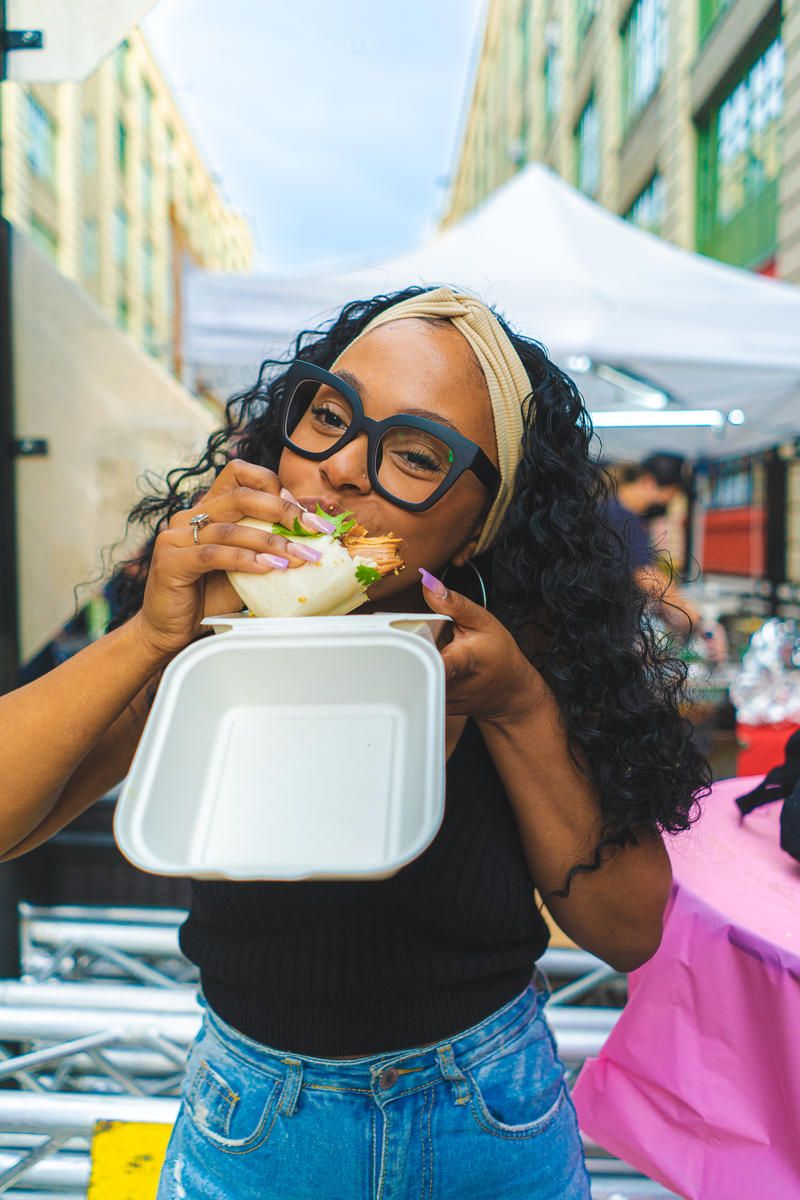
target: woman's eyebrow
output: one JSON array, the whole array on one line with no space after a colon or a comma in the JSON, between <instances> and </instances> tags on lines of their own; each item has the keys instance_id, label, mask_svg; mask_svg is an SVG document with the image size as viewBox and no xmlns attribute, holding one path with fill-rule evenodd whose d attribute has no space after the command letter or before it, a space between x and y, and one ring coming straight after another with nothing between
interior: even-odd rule
<instances>
[{"instance_id":1,"label":"woman's eyebrow","mask_svg":"<svg viewBox=\"0 0 800 1200\"><path fill-rule=\"evenodd\" d=\"M440 413L420 407L409 407L402 410L402 415L412 415L431 420L439 424L458 431L455 424ZM361 397L363 389L363 385L357 377L347 370L340 370L336 372L337 376L350 385Z\"/></svg>"},{"instance_id":2,"label":"woman's eyebrow","mask_svg":"<svg viewBox=\"0 0 800 1200\"><path fill-rule=\"evenodd\" d=\"M448 427L458 432L456 425L441 414L424 408L415 407L403 408L403 414L416 416L430 420L438 424Z\"/></svg>"},{"instance_id":3,"label":"woman's eyebrow","mask_svg":"<svg viewBox=\"0 0 800 1200\"><path fill-rule=\"evenodd\" d=\"M348 384L361 396L363 385L357 376L345 369L335 371L336 376Z\"/></svg>"}]
</instances>

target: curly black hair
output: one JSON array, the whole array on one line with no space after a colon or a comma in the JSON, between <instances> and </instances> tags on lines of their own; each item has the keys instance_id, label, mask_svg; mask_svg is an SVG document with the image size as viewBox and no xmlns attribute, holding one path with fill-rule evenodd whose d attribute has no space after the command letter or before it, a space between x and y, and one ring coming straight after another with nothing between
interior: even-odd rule
<instances>
[{"instance_id":1,"label":"curly black hair","mask_svg":"<svg viewBox=\"0 0 800 1200\"><path fill-rule=\"evenodd\" d=\"M700 814L699 799L708 792L709 766L692 740L691 723L680 713L687 670L650 622L646 598L632 578L622 542L603 516L613 483L592 455L592 424L576 384L550 360L542 345L515 332L495 313L519 355L532 385L520 462L511 501L496 542L477 564L489 584L489 609L509 629L556 696L574 762L593 782L601 804L602 828L592 861L573 865L556 896L567 897L574 874L598 869L608 849L638 844L643 837L686 830ZM142 554L122 565L114 581L119 606L113 624L120 624L140 608L154 541L174 513L194 503L229 460L238 457L277 470L280 454L279 423L287 366L296 357L329 369L339 355L379 312L428 289L412 287L399 292L348 303L329 325L297 335L290 358L264 361L255 386L227 401L224 426L212 434L198 463L170 471L163 487L140 499L128 522L143 528L146 544Z\"/></svg>"}]
</instances>

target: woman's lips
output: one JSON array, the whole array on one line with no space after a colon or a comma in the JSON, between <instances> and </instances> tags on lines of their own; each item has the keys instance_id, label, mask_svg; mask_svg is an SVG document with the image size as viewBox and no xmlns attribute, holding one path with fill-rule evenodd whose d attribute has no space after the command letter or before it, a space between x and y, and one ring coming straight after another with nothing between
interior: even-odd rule
<instances>
[{"instance_id":1,"label":"woman's lips","mask_svg":"<svg viewBox=\"0 0 800 1200\"><path fill-rule=\"evenodd\" d=\"M352 507L345 506L335 500L319 496L304 496L298 498L298 502L303 508L315 513L318 505L328 515L335 516L345 512L352 513L356 523L369 529L370 535L374 537L394 536L382 521L372 522L359 516Z\"/></svg>"},{"instance_id":2,"label":"woman's lips","mask_svg":"<svg viewBox=\"0 0 800 1200\"><path fill-rule=\"evenodd\" d=\"M298 500L299 504L308 511L315 512L318 505L325 512L333 516L338 515L349 510L342 505L337 501L323 498L318 496L300 497Z\"/></svg>"}]
</instances>

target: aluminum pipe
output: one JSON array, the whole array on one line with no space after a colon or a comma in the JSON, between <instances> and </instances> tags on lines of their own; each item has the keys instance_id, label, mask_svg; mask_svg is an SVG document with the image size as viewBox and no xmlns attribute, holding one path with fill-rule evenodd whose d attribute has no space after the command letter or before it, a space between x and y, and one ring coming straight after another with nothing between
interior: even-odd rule
<instances>
[{"instance_id":1,"label":"aluminum pipe","mask_svg":"<svg viewBox=\"0 0 800 1200\"><path fill-rule=\"evenodd\" d=\"M142 986L95 983L76 983L56 981L39 983L14 980L0 980L0 1007L28 1006L72 1009L154 1011L162 1013L201 1013L196 985L181 985L174 988L159 988Z\"/></svg>"},{"instance_id":2,"label":"aluminum pipe","mask_svg":"<svg viewBox=\"0 0 800 1200\"><path fill-rule=\"evenodd\" d=\"M76 1095L65 1093L29 1093L0 1089L0 1128L6 1132L51 1134L69 1132L91 1137L97 1121L120 1121L154 1123L174 1125L180 1101L176 1098L149 1098L118 1096Z\"/></svg>"}]
</instances>

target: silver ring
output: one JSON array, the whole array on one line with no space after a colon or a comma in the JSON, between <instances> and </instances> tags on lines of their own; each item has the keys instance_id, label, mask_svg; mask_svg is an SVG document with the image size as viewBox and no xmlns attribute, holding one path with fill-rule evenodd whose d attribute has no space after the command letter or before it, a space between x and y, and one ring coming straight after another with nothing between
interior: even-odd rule
<instances>
[{"instance_id":1,"label":"silver ring","mask_svg":"<svg viewBox=\"0 0 800 1200\"><path fill-rule=\"evenodd\" d=\"M193 540L195 545L199 544L199 532L206 524L210 523L211 517L205 513L200 513L191 517L189 522L192 528L193 536Z\"/></svg>"}]
</instances>

